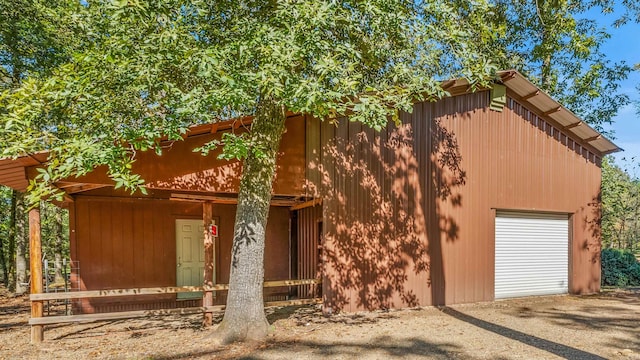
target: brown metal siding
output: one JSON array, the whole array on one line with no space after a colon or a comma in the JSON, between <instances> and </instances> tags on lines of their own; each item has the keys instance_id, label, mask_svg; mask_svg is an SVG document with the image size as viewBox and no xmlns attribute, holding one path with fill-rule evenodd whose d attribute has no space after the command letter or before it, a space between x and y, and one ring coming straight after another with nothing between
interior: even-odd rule
<instances>
[{"instance_id":1,"label":"brown metal siding","mask_svg":"<svg viewBox=\"0 0 640 360\"><path fill-rule=\"evenodd\" d=\"M595 202L599 195L600 173L597 156L574 146L550 119L551 125L510 98L503 112L488 111L489 92L449 97L438 102L416 104L413 114L403 114L401 127L391 125L379 134L342 119L337 126L324 122L318 132L306 135L320 139L320 166L310 167L310 181L316 181L324 200L324 226L327 261L324 270L324 294L327 308L349 311L380 308L459 303L492 300L494 295L494 209L513 209L564 212L573 214L573 230L570 288L573 293L594 292L599 288L599 237L596 224L599 217Z\"/></svg>"},{"instance_id":2,"label":"brown metal siding","mask_svg":"<svg viewBox=\"0 0 640 360\"><path fill-rule=\"evenodd\" d=\"M306 128L305 133L305 149L306 179L304 187L306 196L311 197L319 197L319 190L317 185L321 183L324 168L320 160L321 156L320 155L321 143L320 132L321 122L310 116L305 116L305 124Z\"/></svg>"},{"instance_id":3,"label":"brown metal siding","mask_svg":"<svg viewBox=\"0 0 640 360\"><path fill-rule=\"evenodd\" d=\"M320 223L322 219L322 205L302 209L297 211L297 274L297 279L314 279L319 277L319 265L320 233ZM319 295L319 289L314 285L305 285L299 287L298 296L302 298L314 297Z\"/></svg>"},{"instance_id":4,"label":"brown metal siding","mask_svg":"<svg viewBox=\"0 0 640 360\"><path fill-rule=\"evenodd\" d=\"M214 150L207 156L202 156L193 150L215 139L221 139L223 132L219 132L215 134L205 134L166 144L162 156L157 156L153 151L138 152L133 168L133 172L140 175L146 181L145 186L151 189L212 192L238 193L242 164L236 160L227 161L218 159L221 149ZM306 124L302 115L287 120L285 133L281 143L278 155L276 176L273 192L279 195L304 195L305 155L305 128ZM105 167L101 167L86 175L78 178L67 179L68 181L80 183L101 184L113 185L113 181L107 177ZM35 168L29 168L29 174L32 179L38 173ZM243 127L234 131L238 133L244 132Z\"/></svg>"},{"instance_id":5,"label":"brown metal siding","mask_svg":"<svg viewBox=\"0 0 640 360\"><path fill-rule=\"evenodd\" d=\"M82 290L167 286L176 286L176 258L175 219L202 219L202 205L198 203L187 203L164 200L148 200L77 196L71 214L75 222L71 226L72 234L72 259L80 262L79 278ZM282 280L288 278L288 230L289 208L272 207L269 216L265 254L265 280ZM79 310L85 313L198 305L198 301L175 301L175 295L167 295L85 300L78 303ZM236 205L214 205L213 215L219 226L219 236L216 240L216 278L218 283L228 283L231 260L231 247ZM266 291L267 300L287 290L275 288ZM219 292L216 301L221 305L225 300L225 292Z\"/></svg>"}]
</instances>

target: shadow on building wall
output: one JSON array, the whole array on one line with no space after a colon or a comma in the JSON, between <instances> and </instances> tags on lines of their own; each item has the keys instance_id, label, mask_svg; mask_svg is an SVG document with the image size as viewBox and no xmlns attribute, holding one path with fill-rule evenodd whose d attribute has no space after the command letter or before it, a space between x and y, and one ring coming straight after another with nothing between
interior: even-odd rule
<instances>
[{"instance_id":1,"label":"shadow on building wall","mask_svg":"<svg viewBox=\"0 0 640 360\"><path fill-rule=\"evenodd\" d=\"M313 160L310 167L319 181L318 191L323 195L325 221L323 259L325 303L330 311L365 309L369 310L445 303L446 280L444 275L443 242L458 241L459 227L455 220L444 211L442 207L461 207L463 199L457 190L465 184L466 177L455 134L445 128L437 118L427 122L421 117L404 114L401 126L390 125L379 133L355 123L341 121L336 125L322 124L322 158Z\"/></svg>"}]
</instances>

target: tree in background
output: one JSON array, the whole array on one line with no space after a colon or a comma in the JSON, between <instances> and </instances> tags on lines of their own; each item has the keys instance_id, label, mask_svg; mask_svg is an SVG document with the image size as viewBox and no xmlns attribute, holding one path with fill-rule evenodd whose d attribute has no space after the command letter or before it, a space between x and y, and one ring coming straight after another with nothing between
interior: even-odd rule
<instances>
[{"instance_id":1,"label":"tree in background","mask_svg":"<svg viewBox=\"0 0 640 360\"><path fill-rule=\"evenodd\" d=\"M28 259L28 222L26 213L27 209L23 193L14 190L12 193L12 209L11 214L13 231L12 236L15 247L15 286L14 291L17 296L29 292Z\"/></svg>"},{"instance_id":2,"label":"tree in background","mask_svg":"<svg viewBox=\"0 0 640 360\"><path fill-rule=\"evenodd\" d=\"M610 157L604 157L602 165L602 229L603 247L608 248L624 249L634 252L640 251L640 180L634 170L638 170L638 165L633 165L633 159L629 167L624 170L613 162Z\"/></svg>"},{"instance_id":3,"label":"tree in background","mask_svg":"<svg viewBox=\"0 0 640 360\"><path fill-rule=\"evenodd\" d=\"M58 0L0 0L0 90L10 91L19 88L25 78L47 77L50 71L68 59L73 38L64 30L69 27L64 25L66 21L70 21L69 12L74 1ZM3 272L6 266L7 274L4 280L10 290L23 295L28 289L27 255L28 251L26 208L24 202L24 195L15 191L11 192L4 190L0 194L2 204L7 206L2 207L2 228L7 237L3 237ZM0 108L0 114L7 109Z\"/></svg>"},{"instance_id":4,"label":"tree in background","mask_svg":"<svg viewBox=\"0 0 640 360\"><path fill-rule=\"evenodd\" d=\"M21 193L5 187L0 187L0 266L3 281L8 290L18 295L28 292L28 283L29 279L27 266L28 262L28 241L16 241L16 238L27 238L27 217L23 197ZM41 234L44 258L51 260L55 270L53 281L59 284L64 282L63 259L69 259L68 224L68 212L51 203L42 202L40 206L42 219ZM16 233L24 233L20 236L16 236Z\"/></svg>"},{"instance_id":5,"label":"tree in background","mask_svg":"<svg viewBox=\"0 0 640 360\"><path fill-rule=\"evenodd\" d=\"M43 257L51 262L53 266L53 278L49 280L58 285L65 283L63 264L63 259L69 259L68 224L68 211L46 201L42 201L40 206L41 212L41 227L42 235ZM47 276L52 274L46 274Z\"/></svg>"},{"instance_id":6,"label":"tree in background","mask_svg":"<svg viewBox=\"0 0 640 360\"><path fill-rule=\"evenodd\" d=\"M73 1L61 0L0 0L0 89L16 88L20 86L23 79L28 77L49 75L52 68L67 60L69 55L67 49L73 40L65 30L64 21L70 18L62 13L68 10Z\"/></svg>"},{"instance_id":7,"label":"tree in background","mask_svg":"<svg viewBox=\"0 0 640 360\"><path fill-rule=\"evenodd\" d=\"M18 295L22 295L28 291L28 277L27 266L28 262L27 217L23 194L5 187L0 187L0 258L3 275L3 281L8 290Z\"/></svg>"},{"instance_id":8,"label":"tree in background","mask_svg":"<svg viewBox=\"0 0 640 360\"><path fill-rule=\"evenodd\" d=\"M130 171L137 151L153 150L160 153L159 138L179 140L189 126L247 115L255 116L248 132L239 135L225 134L222 141L209 144L200 149L205 157L213 147L223 146L223 157L244 160L235 224L229 290L224 318L217 331L226 341L265 337L268 326L262 304L264 238L277 152L287 111L307 113L323 119L334 119L343 115L379 130L391 119L398 120L398 111L411 111L413 102L446 96L438 80L451 77L467 77L472 88L485 85L494 68L486 58L485 44L491 41L494 32L487 24L488 5L482 1L432 1L422 2L383 0L330 2L318 1L119 1L89 1L74 9L71 26L76 50L71 60L57 67L48 78L27 77L19 88L0 95L0 116L6 125L0 133L9 142L1 148L3 156L11 156L43 150L50 152L47 170L43 170L31 192L33 199L57 195L49 184L72 175L83 175L99 165L106 165L116 187L138 188L145 181Z\"/></svg>"},{"instance_id":9,"label":"tree in background","mask_svg":"<svg viewBox=\"0 0 640 360\"><path fill-rule=\"evenodd\" d=\"M10 221L11 195L10 197L11 190L5 187L0 187L0 265L2 272L2 277L5 287L9 288L10 284L9 282L10 278L9 274L13 272L12 267L13 259L12 254L9 250L10 244L9 246L10 231L12 230Z\"/></svg>"}]
</instances>

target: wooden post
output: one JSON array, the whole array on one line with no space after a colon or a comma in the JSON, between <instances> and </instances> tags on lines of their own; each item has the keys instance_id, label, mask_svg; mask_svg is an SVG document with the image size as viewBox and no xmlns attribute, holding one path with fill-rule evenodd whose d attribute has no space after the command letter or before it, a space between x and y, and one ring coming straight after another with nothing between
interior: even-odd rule
<instances>
[{"instance_id":1,"label":"wooden post","mask_svg":"<svg viewBox=\"0 0 640 360\"><path fill-rule=\"evenodd\" d=\"M212 225L214 224L213 217L213 203L210 201L204 201L203 205L204 239L205 262L204 267L204 286L213 286L214 282L214 238L212 232ZM207 307L213 306L213 293L210 289L203 292L203 305L204 309L203 326L211 326L213 316L212 312L206 310Z\"/></svg>"},{"instance_id":2,"label":"wooden post","mask_svg":"<svg viewBox=\"0 0 640 360\"><path fill-rule=\"evenodd\" d=\"M30 271L31 281L30 290L31 294L39 294L43 292L42 256L40 218L40 209L36 207L29 211L29 238L30 260ZM31 343L39 343L43 341L44 336L43 325L31 325ZM31 301L31 318L39 318L43 316L43 301Z\"/></svg>"}]
</instances>

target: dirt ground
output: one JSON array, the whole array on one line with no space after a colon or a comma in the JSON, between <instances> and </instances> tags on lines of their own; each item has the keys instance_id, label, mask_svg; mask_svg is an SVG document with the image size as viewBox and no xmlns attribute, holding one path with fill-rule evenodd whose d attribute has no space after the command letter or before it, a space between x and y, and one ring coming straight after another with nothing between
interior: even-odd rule
<instances>
[{"instance_id":1,"label":"dirt ground","mask_svg":"<svg viewBox=\"0 0 640 360\"><path fill-rule=\"evenodd\" d=\"M229 359L233 358L254 359L389 359L393 358L468 359L640 359L640 290L608 291L596 296L579 297L569 296L539 297L439 308L432 307L397 311L347 314L324 317L317 307L308 307L267 309L272 332L268 340L261 344L233 344L225 346L215 345L210 336L211 332L200 328L201 315L196 315L51 326L45 329L45 341L39 345L29 345L28 302L27 297L13 298L0 295L0 359Z\"/></svg>"}]
</instances>

